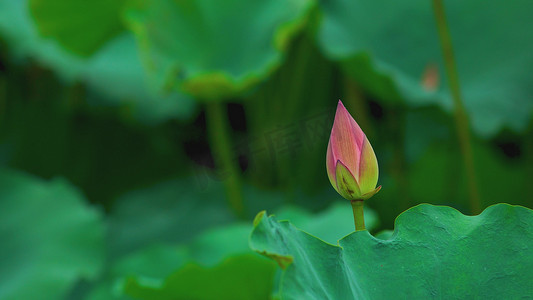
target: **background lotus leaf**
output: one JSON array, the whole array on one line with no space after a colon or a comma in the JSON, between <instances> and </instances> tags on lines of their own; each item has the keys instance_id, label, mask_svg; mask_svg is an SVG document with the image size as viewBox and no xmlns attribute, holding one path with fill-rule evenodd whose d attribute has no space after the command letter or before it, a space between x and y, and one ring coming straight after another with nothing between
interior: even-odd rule
<instances>
[{"instance_id":1,"label":"background lotus leaf","mask_svg":"<svg viewBox=\"0 0 533 300\"><path fill-rule=\"evenodd\" d=\"M111 39L124 30L120 17L122 9L126 0L117 0L113 1L101 0L86 1L82 0L30 0L30 10L38 26L39 32L46 37L52 37L64 47L69 50L80 55L88 56L92 54Z\"/></svg>"},{"instance_id":2,"label":"background lotus leaf","mask_svg":"<svg viewBox=\"0 0 533 300\"><path fill-rule=\"evenodd\" d=\"M121 261L115 269L116 274L129 275L123 285L124 293L140 299L269 299L273 291L275 269L272 263L259 256L254 255L248 245L248 238L252 228L250 224L240 224L228 225L206 231L189 244L176 247L160 247L153 249L142 250ZM334 243L345 234L353 231L353 222L350 217L351 209L348 201L342 201L334 204L325 211L315 215L300 208L290 207L280 209L277 213L281 218L289 218L310 232L316 234L327 242ZM153 270L154 256L165 257L167 262L175 267L175 271L164 276L159 272ZM376 228L377 220L375 213L369 209L366 214L367 224L370 229ZM209 282L210 289L199 289L198 284ZM247 283L248 277L253 278L253 284ZM167 270L168 264L161 268ZM219 272L225 272L224 276Z\"/></svg>"},{"instance_id":3,"label":"background lotus leaf","mask_svg":"<svg viewBox=\"0 0 533 300\"><path fill-rule=\"evenodd\" d=\"M136 7L132 7L125 16L130 28L138 37L147 68L162 88L174 87L176 82L185 90L199 98L218 99L234 95L262 79L281 63L282 57L291 36L305 24L307 13L315 2L308 0L242 1L234 0L221 2L210 0L163 1L144 0Z\"/></svg>"},{"instance_id":4,"label":"background lotus leaf","mask_svg":"<svg viewBox=\"0 0 533 300\"><path fill-rule=\"evenodd\" d=\"M0 298L8 300L27 299L59 299L65 296L78 280L95 278L103 265L104 255L104 227L100 212L88 206L80 192L62 179L57 179L47 182L22 173L3 169L0 173L0 217L2 224L0 231Z\"/></svg>"},{"instance_id":5,"label":"background lotus leaf","mask_svg":"<svg viewBox=\"0 0 533 300\"><path fill-rule=\"evenodd\" d=\"M374 94L383 100L391 102L403 100L414 107L437 103L449 112L452 108L431 1L415 0L397 2L385 1L366 1L334 0L320 2L323 18L318 35L319 42L327 56L341 63L346 71ZM533 81L527 72L533 65L533 60L530 54L533 49L533 39L526 38L533 23L527 12L533 10L533 4L526 0L514 1L511 6L507 1L498 0L461 2L453 0L445 3L465 104L475 131L483 137L494 136L504 127L519 131L526 130L533 108L533 102L529 100L533 95ZM434 78L429 86L422 83L429 76Z\"/></svg>"},{"instance_id":6,"label":"background lotus leaf","mask_svg":"<svg viewBox=\"0 0 533 300\"><path fill-rule=\"evenodd\" d=\"M0 0L0 34L10 43L12 55L20 62L36 61L46 67L51 69L68 84L81 83L86 84L89 94L87 101L94 106L122 107L127 117L152 125L171 119L189 119L195 111L195 103L192 99L177 91L162 91L150 85L149 79L141 63L139 51L132 33L122 30L98 42L98 46L91 46L90 55L82 56L72 51L62 43L62 39L53 39L40 35L40 18L35 23L29 11L29 0L12 1ZM70 16L80 12L76 5L107 5L103 2L82 4L78 0L72 3L63 0L51 6L47 1L38 0L31 4L44 9L42 17L54 21L52 29L70 34L66 38L73 35L76 40L81 38L90 42L87 33L93 30L90 23L76 23L80 28L71 25L73 20L48 15L50 7L61 12L61 15ZM113 6L122 1L112 1Z\"/></svg>"},{"instance_id":7,"label":"background lotus leaf","mask_svg":"<svg viewBox=\"0 0 533 300\"><path fill-rule=\"evenodd\" d=\"M128 275L123 284L124 293L137 299L258 299L268 299L273 290L275 267L273 263L254 253L248 247L247 238L251 229L250 224L234 224L217 229L210 230L201 235L190 244L175 248L172 260L165 259L166 262L174 262L174 270L163 277L149 277L150 273L138 268L139 263L148 265L154 260L148 256L141 256L144 260L135 259L133 264L129 263L129 273L125 273L123 268L121 274ZM124 261L120 265L125 266ZM129 258L126 262L133 259Z\"/></svg>"}]
</instances>

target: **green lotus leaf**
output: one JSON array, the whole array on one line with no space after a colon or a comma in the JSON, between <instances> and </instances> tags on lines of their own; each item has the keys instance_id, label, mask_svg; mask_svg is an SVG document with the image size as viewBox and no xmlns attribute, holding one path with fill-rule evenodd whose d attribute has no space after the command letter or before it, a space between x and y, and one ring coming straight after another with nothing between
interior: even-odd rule
<instances>
[{"instance_id":1,"label":"green lotus leaf","mask_svg":"<svg viewBox=\"0 0 533 300\"><path fill-rule=\"evenodd\" d=\"M385 240L375 238L366 231L355 232L345 237L336 245L330 245L298 229L286 221L278 222L274 217L266 217L263 212L257 216L250 242L252 249L276 260L284 269L280 289L282 299L387 299L392 295L399 299L505 299L520 299L531 297L533 290L531 286L533 279L533 211L524 207L501 204L491 206L478 216L466 216L451 207L422 204L406 211L397 218L394 232L390 238Z\"/></svg>"},{"instance_id":2,"label":"green lotus leaf","mask_svg":"<svg viewBox=\"0 0 533 300\"><path fill-rule=\"evenodd\" d=\"M314 1L308 0L241 1L187 0L183 1L161 0L142 0L126 12L126 19L130 28L136 35L143 50L145 63L149 71L162 88L171 88L177 81L180 87L199 98L218 99L230 96L242 91L262 79L280 64L290 38L303 26Z\"/></svg>"},{"instance_id":3,"label":"green lotus leaf","mask_svg":"<svg viewBox=\"0 0 533 300\"><path fill-rule=\"evenodd\" d=\"M252 228L250 224L235 223L236 219L226 203L224 188L221 182L213 179L207 170L197 169L194 177L170 180L129 192L117 199L109 217L108 251L109 263L106 273L89 291L85 299L96 300L121 299L132 299L121 293L119 279L127 277L130 284L135 281L141 288L145 285L161 284L174 273L179 272L187 265L199 265L203 270L199 272L208 277L211 269L234 256L253 253L248 246L248 238ZM246 184L243 193L257 204L279 205L278 194L274 193L259 192Z\"/></svg>"},{"instance_id":4,"label":"green lotus leaf","mask_svg":"<svg viewBox=\"0 0 533 300\"><path fill-rule=\"evenodd\" d=\"M318 33L319 43L327 56L341 63L345 71L380 98L387 101L404 101L413 106L437 104L448 111L452 111L452 103L445 74L431 0L392 1L331 0L319 2L324 16ZM527 12L533 10L533 3L526 0L507 2L499 0L474 0L465 5L464 1L445 1L445 6L451 33L464 102L475 131L483 137L493 136L505 127L518 131L526 129L533 109L533 102L528 100L533 96L533 80L528 71L533 65L533 39L525 39L533 23ZM424 78L430 78L431 84L424 84Z\"/></svg>"},{"instance_id":5,"label":"green lotus leaf","mask_svg":"<svg viewBox=\"0 0 533 300\"><path fill-rule=\"evenodd\" d=\"M185 299L203 299L208 300L212 299L229 300L270 299L271 292L274 279L275 266L271 262L253 254L248 254L229 258L213 268L208 268L193 264L189 264L166 279L162 286L153 286L141 285L133 278L126 278L125 287L129 295L137 299L159 299L164 300Z\"/></svg>"},{"instance_id":6,"label":"green lotus leaf","mask_svg":"<svg viewBox=\"0 0 533 300\"><path fill-rule=\"evenodd\" d=\"M191 177L166 181L144 188L131 191L118 198L109 214L108 247L108 264L104 275L95 282L84 298L89 300L132 299L122 293L120 279L125 277L136 278L144 284L148 282L161 284L171 274L181 269L188 263L193 261L207 267L212 267L226 258L237 253L251 253L246 240L252 228L249 223L234 224L235 218L226 204L224 197L224 189L221 183L213 181L206 186L200 186L197 178Z\"/></svg>"},{"instance_id":7,"label":"green lotus leaf","mask_svg":"<svg viewBox=\"0 0 533 300\"><path fill-rule=\"evenodd\" d=\"M0 249L1 264L0 273L0 298L8 300L25 299L62 299L80 278L92 279L100 272L104 258L104 228L100 213L87 205L86 201L79 191L63 180L44 181L22 173L6 170L0 170Z\"/></svg>"},{"instance_id":8,"label":"green lotus leaf","mask_svg":"<svg viewBox=\"0 0 533 300\"><path fill-rule=\"evenodd\" d=\"M80 71L79 78L85 82L93 90L97 92L99 96L90 103L101 106L125 106L129 112L129 116L146 124L156 124L171 119L188 119L196 110L196 102L188 96L178 91L162 91L155 88L151 83L140 61L140 54L132 34L126 32L114 38L104 45L88 59L84 69Z\"/></svg>"},{"instance_id":9,"label":"green lotus leaf","mask_svg":"<svg viewBox=\"0 0 533 300\"><path fill-rule=\"evenodd\" d=\"M137 299L268 299L273 289L274 275L276 269L274 263L252 252L248 246L248 237L252 228L249 223L237 223L206 231L189 243L178 246L162 245L144 249L119 261L112 269L116 276L125 276L125 280L121 284L123 292L127 295ZM208 289L204 288L206 284L210 285Z\"/></svg>"},{"instance_id":10,"label":"green lotus leaf","mask_svg":"<svg viewBox=\"0 0 533 300\"><path fill-rule=\"evenodd\" d=\"M120 17L122 9L126 0L117 0L113 1L101 0L94 0L90 1L80 0L29 0L29 7L38 29L41 34L46 37L50 37L56 40L65 48L79 55L88 56L94 53L103 45L124 30Z\"/></svg>"},{"instance_id":11,"label":"green lotus leaf","mask_svg":"<svg viewBox=\"0 0 533 300\"><path fill-rule=\"evenodd\" d=\"M209 187L205 189L201 188L195 178L185 178L166 181L146 188L132 191L118 198L109 217L109 254L113 259L140 249L148 245L163 243L180 243L190 240L196 235L209 228L227 224L235 220L223 197L224 189L220 182L211 182Z\"/></svg>"},{"instance_id":12,"label":"green lotus leaf","mask_svg":"<svg viewBox=\"0 0 533 300\"><path fill-rule=\"evenodd\" d=\"M248 241L252 226L248 223L235 223L207 230L190 242L176 246L168 244L156 245L145 248L126 256L114 264L108 282L115 283L117 278L126 277L126 281L121 286L125 294L142 299L220 299L221 295L227 295L228 299L268 299L272 293L274 277L275 264L256 254L249 248ZM297 207L286 207L279 209L276 214L282 218L289 218L303 228L328 242L335 243L346 233L354 231L351 208L349 202L343 201L332 205L322 213L314 214ZM232 280L221 285L214 284L210 290L196 289L198 282L210 282L222 271L226 272L226 276ZM89 299L108 299L112 297L110 291L113 285L108 283L96 288ZM377 224L376 214L369 209L366 215L368 227L373 229ZM242 284L243 278L241 273L248 274L256 279L257 284Z\"/></svg>"},{"instance_id":13,"label":"green lotus leaf","mask_svg":"<svg viewBox=\"0 0 533 300\"><path fill-rule=\"evenodd\" d=\"M253 293L262 290L267 290L267 295L272 291L272 278L269 274L275 271L274 264L252 252L248 246L248 239L251 228L250 223L235 223L207 230L189 242L176 245L162 241L153 243L114 261L106 277L94 287L86 299L130 299L127 295L143 299L165 299L169 294L179 298L188 295L199 295L206 292L203 288L198 292L196 286L186 279L190 276L196 276L198 280L211 281L213 274L219 273L218 268L222 268L230 275L242 268L239 262L226 264L226 261L239 260L240 256L245 256L244 260L248 263L248 272L254 271L257 277L264 277L264 281L258 285L251 286L248 292ZM226 283L228 289L239 289L240 285ZM263 266L270 265L266 273ZM165 282L169 282L169 286L165 286ZM207 295L213 292L207 291ZM247 259L251 256L256 258Z\"/></svg>"},{"instance_id":14,"label":"green lotus leaf","mask_svg":"<svg viewBox=\"0 0 533 300\"><path fill-rule=\"evenodd\" d=\"M185 119L189 118L195 111L196 106L193 100L178 91L161 91L152 86L140 60L140 54L132 33L126 32L120 33L107 40L89 57L82 57L73 53L54 40L40 36L36 27L29 13L28 0L13 1L9 0L0 0L0 34L8 43L10 52L17 58L31 58L46 67L51 69L62 79L68 82L84 82L88 87L88 91L97 96L89 99L91 105L100 106L119 106L126 107L127 116L148 124L156 124L172 118Z\"/></svg>"},{"instance_id":15,"label":"green lotus leaf","mask_svg":"<svg viewBox=\"0 0 533 300\"><path fill-rule=\"evenodd\" d=\"M31 58L45 66L53 68L56 73L62 78L73 79L83 66L83 59L75 55L70 53L51 40L42 38L38 33L34 23L30 15L28 5L28 0L13 1L7 0L0 0L0 34L9 46L9 50L15 58L22 59Z\"/></svg>"}]
</instances>

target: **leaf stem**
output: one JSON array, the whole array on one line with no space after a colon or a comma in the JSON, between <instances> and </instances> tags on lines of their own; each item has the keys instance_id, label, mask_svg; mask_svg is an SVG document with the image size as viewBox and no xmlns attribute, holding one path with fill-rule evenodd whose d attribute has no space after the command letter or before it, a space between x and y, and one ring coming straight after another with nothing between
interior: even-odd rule
<instances>
[{"instance_id":1,"label":"leaf stem","mask_svg":"<svg viewBox=\"0 0 533 300\"><path fill-rule=\"evenodd\" d=\"M7 99L7 79L5 79L1 74L0 76L0 125L2 125L5 115L6 117L6 113L7 103L6 105Z\"/></svg>"},{"instance_id":2,"label":"leaf stem","mask_svg":"<svg viewBox=\"0 0 533 300\"><path fill-rule=\"evenodd\" d=\"M209 139L216 166L222 174L227 196L230 206L238 217L243 218L245 209L243 200L241 178L238 165L232 153L229 132L228 120L224 104L214 100L206 105L206 115Z\"/></svg>"},{"instance_id":3,"label":"leaf stem","mask_svg":"<svg viewBox=\"0 0 533 300\"><path fill-rule=\"evenodd\" d=\"M366 230L364 218L364 201L362 200L351 200L351 203L353 212L355 228L355 231L361 231Z\"/></svg>"},{"instance_id":4,"label":"leaf stem","mask_svg":"<svg viewBox=\"0 0 533 300\"><path fill-rule=\"evenodd\" d=\"M391 168L389 172L397 184L396 198L400 201L396 201L396 205L397 210L395 214L397 214L407 209L411 206L411 202L409 194L409 180L406 168L407 164L405 151L406 147L405 143L406 139L406 111L403 107L399 106L393 109L388 113L389 129L392 133L390 140L393 146L392 160L390 164L389 164Z\"/></svg>"},{"instance_id":5,"label":"leaf stem","mask_svg":"<svg viewBox=\"0 0 533 300\"><path fill-rule=\"evenodd\" d=\"M439 37L444 58L444 62L447 76L449 83L454 105L454 111L456 127L457 132L466 173L469 190L469 198L470 208L472 213L479 213L481 208L479 192L477 187L474 163L473 158L468 117L462 99L457 69L453 51L452 41L446 19L444 8L441 0L433 0L433 6Z\"/></svg>"},{"instance_id":6,"label":"leaf stem","mask_svg":"<svg viewBox=\"0 0 533 300\"><path fill-rule=\"evenodd\" d=\"M528 166L526 169L526 177L524 178L533 178L533 119L531 122L530 120L530 125L528 130L525 135L525 145L524 145L526 156L524 161L526 166ZM530 186L528 186L529 188L529 192L528 194L530 197L533 196L533 192Z\"/></svg>"}]
</instances>

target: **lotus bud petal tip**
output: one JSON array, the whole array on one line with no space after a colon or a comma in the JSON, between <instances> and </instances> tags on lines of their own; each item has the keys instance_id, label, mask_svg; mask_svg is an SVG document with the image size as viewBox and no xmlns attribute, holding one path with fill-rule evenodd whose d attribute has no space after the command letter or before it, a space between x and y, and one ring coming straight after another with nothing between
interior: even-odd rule
<instances>
[{"instance_id":1,"label":"lotus bud petal tip","mask_svg":"<svg viewBox=\"0 0 533 300\"><path fill-rule=\"evenodd\" d=\"M365 200L371 197L381 189L381 186L376 188L379 173L377 159L371 145L366 136L359 126L343 105L340 99L337 106L335 118L328 145L326 159L326 164L328 177L333 187L340 195L349 200Z\"/></svg>"}]
</instances>

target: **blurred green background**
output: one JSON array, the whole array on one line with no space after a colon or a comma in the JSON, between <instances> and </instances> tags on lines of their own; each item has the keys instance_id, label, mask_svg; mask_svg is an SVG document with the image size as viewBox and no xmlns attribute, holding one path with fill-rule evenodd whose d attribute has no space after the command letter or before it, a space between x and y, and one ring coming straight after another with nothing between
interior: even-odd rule
<instances>
[{"instance_id":1,"label":"blurred green background","mask_svg":"<svg viewBox=\"0 0 533 300\"><path fill-rule=\"evenodd\" d=\"M466 2L450 0L445 3L468 125L456 128L457 113L452 102L431 1L289 0L92 0L0 0L0 246L0 299L266 299L275 296L276 266L248 250L247 240L255 214L264 209L289 219L297 226L332 243L353 229L350 205L331 188L325 170L325 154L337 102L340 98L369 138L379 160L381 192L367 202L368 224L372 232L393 228L396 215L419 202L452 206L467 214L480 213L479 209L501 202L533 207L531 183L533 176L533 37L530 1L477 0ZM469 178L457 132L469 133L474 172Z\"/></svg>"}]
</instances>

